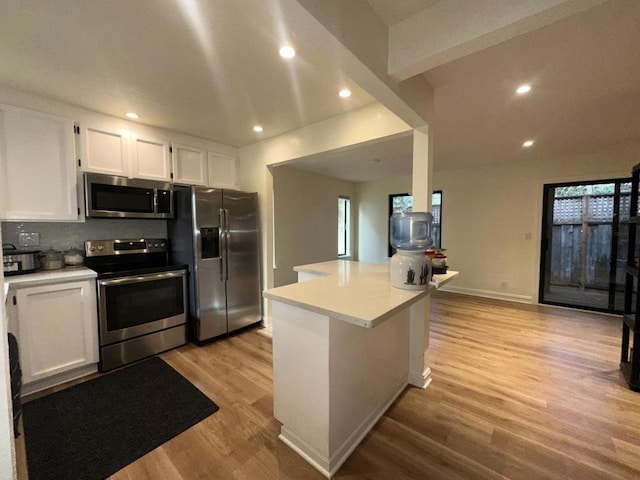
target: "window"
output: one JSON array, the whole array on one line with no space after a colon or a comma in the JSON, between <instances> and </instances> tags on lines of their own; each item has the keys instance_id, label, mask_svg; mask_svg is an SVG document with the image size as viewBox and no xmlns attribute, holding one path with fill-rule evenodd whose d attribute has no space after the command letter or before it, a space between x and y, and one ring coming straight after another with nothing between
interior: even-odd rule
<instances>
[{"instance_id":1,"label":"window","mask_svg":"<svg viewBox=\"0 0 640 480\"><path fill-rule=\"evenodd\" d=\"M341 196L338 199L338 257L348 256L350 254L349 249L350 227L350 201L349 197Z\"/></svg>"},{"instance_id":2,"label":"window","mask_svg":"<svg viewBox=\"0 0 640 480\"><path fill-rule=\"evenodd\" d=\"M434 191L432 194L432 213L433 217L432 232L435 247L440 248L442 247L441 242L442 191ZM396 212L401 212L407 210L411 210L412 206L412 196L407 193L395 194L389 195L389 217ZM390 257L395 253L395 249L389 244L388 251L388 256Z\"/></svg>"}]
</instances>

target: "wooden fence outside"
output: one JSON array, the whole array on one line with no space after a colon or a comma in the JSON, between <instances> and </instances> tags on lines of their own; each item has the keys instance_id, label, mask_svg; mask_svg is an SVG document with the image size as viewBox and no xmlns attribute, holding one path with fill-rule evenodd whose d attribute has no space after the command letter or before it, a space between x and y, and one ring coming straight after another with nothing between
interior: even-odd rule
<instances>
[{"instance_id":1,"label":"wooden fence outside","mask_svg":"<svg viewBox=\"0 0 640 480\"><path fill-rule=\"evenodd\" d=\"M585 196L579 197L560 198L554 199L552 240L551 245L551 263L550 282L554 285L576 286L582 288L609 289L611 265L610 264L613 217L613 195ZM627 226L630 196L622 194L621 198L616 277L616 283L621 290L624 286L624 270L627 254Z\"/></svg>"}]
</instances>

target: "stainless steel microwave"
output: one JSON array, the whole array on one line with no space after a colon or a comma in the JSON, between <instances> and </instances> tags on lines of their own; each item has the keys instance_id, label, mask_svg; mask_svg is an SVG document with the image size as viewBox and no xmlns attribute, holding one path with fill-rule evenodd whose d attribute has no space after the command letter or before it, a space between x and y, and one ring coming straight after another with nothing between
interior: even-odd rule
<instances>
[{"instance_id":1,"label":"stainless steel microwave","mask_svg":"<svg viewBox=\"0 0 640 480\"><path fill-rule=\"evenodd\" d=\"M133 179L117 176L85 173L84 178L85 184L86 217L146 218L155 218L160 219L173 218L174 209L173 204L173 187L172 183L149 180Z\"/></svg>"}]
</instances>

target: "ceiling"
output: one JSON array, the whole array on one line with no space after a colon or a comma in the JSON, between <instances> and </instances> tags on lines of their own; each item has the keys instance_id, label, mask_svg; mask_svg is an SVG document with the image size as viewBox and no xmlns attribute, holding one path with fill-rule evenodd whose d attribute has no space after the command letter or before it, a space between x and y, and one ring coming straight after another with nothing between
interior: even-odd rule
<instances>
[{"instance_id":1,"label":"ceiling","mask_svg":"<svg viewBox=\"0 0 640 480\"><path fill-rule=\"evenodd\" d=\"M143 1L139 0L61 0L37 2L20 0L0 0L0 84L39 94L77 106L123 118L130 110L139 114L141 123L187 133L228 145L239 147L307 125L373 102L373 98L343 75L340 69L289 36L296 26L287 26L285 16L278 11L278 2L259 0L230 1L168 0ZM294 60L283 60L277 51L284 43L295 43L298 52ZM339 98L338 91L344 87L351 88L352 96L347 99ZM254 125L263 125L262 135L252 131Z\"/></svg>"},{"instance_id":2,"label":"ceiling","mask_svg":"<svg viewBox=\"0 0 640 480\"><path fill-rule=\"evenodd\" d=\"M278 8L285 3L274 0L154 0L153 7L141 0L84 1L26 2L22 0L0 0L0 85L15 88L122 118L127 111L137 111L143 123L240 147L370 104L375 100L342 73L340 66L301 43L294 61L283 59L277 54L281 43L296 41L296 28ZM640 56L637 51L640 27L640 1L615 0L423 73L435 89L434 136L434 170L574 154L603 148L640 137ZM408 136L308 158L296 164L300 168L357 182L411 171L412 139ZM392 25L445 0L366 0L386 25ZM531 83L531 94L517 98L513 92L520 83ZM336 91L347 85L354 94L348 99L339 98ZM537 143L525 151L520 143L531 138ZM251 130L257 123L265 128L259 135Z\"/></svg>"},{"instance_id":3,"label":"ceiling","mask_svg":"<svg viewBox=\"0 0 640 480\"><path fill-rule=\"evenodd\" d=\"M521 161L581 154L605 149L640 137L640 1L615 0L428 71L422 74L435 89L435 106L433 126L434 138L434 171L486 164ZM385 156L377 156L370 146L361 151L352 149L349 153L361 167L360 181L367 181L379 171L411 171L412 137L405 137L391 142L397 150L385 149ZM336 162L322 165L322 159L300 160L297 167L325 175L345 178L344 167ZM517 96L514 89L526 83L533 87L527 96ZM382 158L382 164L366 163L367 154L370 158ZM534 146L522 149L522 143L529 139L535 140ZM381 0L369 0L374 8L376 3L392 5ZM349 180L357 177L357 172L349 172Z\"/></svg>"}]
</instances>

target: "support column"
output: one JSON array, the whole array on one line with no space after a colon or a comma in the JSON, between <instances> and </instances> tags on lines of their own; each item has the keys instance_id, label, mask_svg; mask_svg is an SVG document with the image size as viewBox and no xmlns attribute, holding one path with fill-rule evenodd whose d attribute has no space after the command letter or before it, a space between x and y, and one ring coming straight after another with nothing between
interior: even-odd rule
<instances>
[{"instance_id":1,"label":"support column","mask_svg":"<svg viewBox=\"0 0 640 480\"><path fill-rule=\"evenodd\" d=\"M410 347L409 384L425 389L431 381L431 371L429 367L429 323L430 295L427 295L424 302L419 302L410 308ZM432 138L429 132L429 127L425 125L414 130L412 190L413 202L413 211L432 211L432 190L433 154Z\"/></svg>"}]
</instances>

